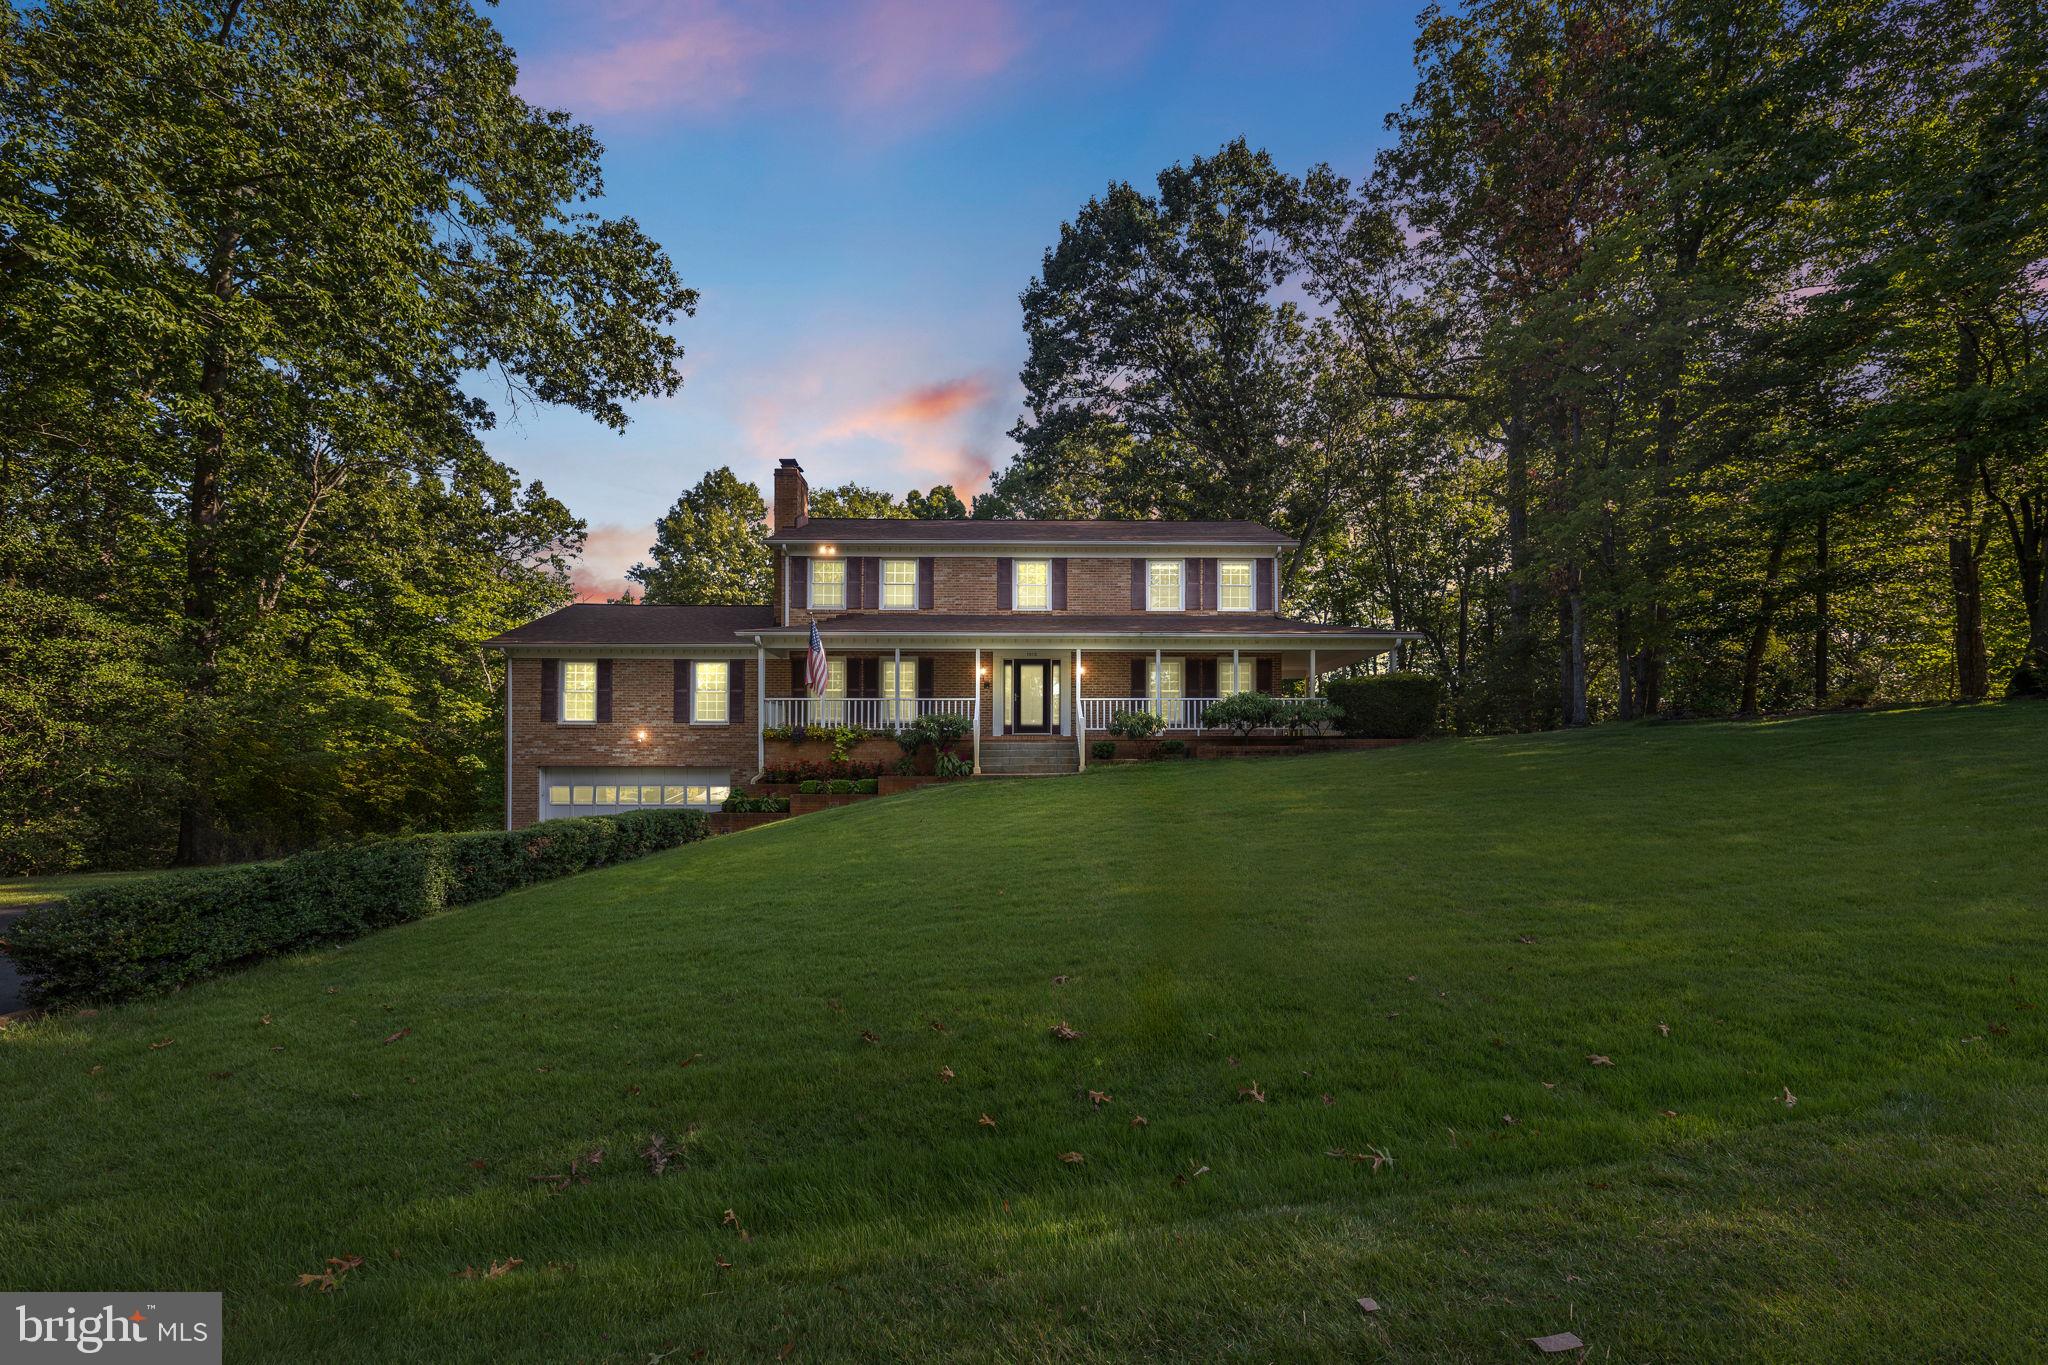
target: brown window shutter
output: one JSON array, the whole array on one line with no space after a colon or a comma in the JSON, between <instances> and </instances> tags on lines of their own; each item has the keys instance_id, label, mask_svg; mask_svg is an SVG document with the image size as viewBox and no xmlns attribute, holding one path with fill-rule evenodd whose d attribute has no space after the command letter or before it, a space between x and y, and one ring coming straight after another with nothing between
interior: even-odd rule
<instances>
[{"instance_id":1,"label":"brown window shutter","mask_svg":"<svg viewBox=\"0 0 2048 1365\"><path fill-rule=\"evenodd\" d=\"M1064 611L1068 609L1068 560L1063 557L1052 559L1050 571L1051 585L1051 608L1056 611Z\"/></svg>"},{"instance_id":2,"label":"brown window shutter","mask_svg":"<svg viewBox=\"0 0 2048 1365\"><path fill-rule=\"evenodd\" d=\"M929 611L934 609L935 595L935 559L931 557L921 557L918 562L917 593L917 610Z\"/></svg>"},{"instance_id":3,"label":"brown window shutter","mask_svg":"<svg viewBox=\"0 0 2048 1365\"><path fill-rule=\"evenodd\" d=\"M880 601L880 559L868 556L864 561L864 607L869 610L879 609Z\"/></svg>"},{"instance_id":4,"label":"brown window shutter","mask_svg":"<svg viewBox=\"0 0 2048 1365\"><path fill-rule=\"evenodd\" d=\"M1143 697L1149 695L1147 680L1146 661L1140 657L1134 657L1131 661L1131 680L1130 695L1134 697Z\"/></svg>"},{"instance_id":5,"label":"brown window shutter","mask_svg":"<svg viewBox=\"0 0 2048 1365\"><path fill-rule=\"evenodd\" d=\"M1257 599L1257 609L1263 612L1273 612L1275 608L1274 561L1266 556L1256 561Z\"/></svg>"},{"instance_id":6,"label":"brown window shutter","mask_svg":"<svg viewBox=\"0 0 2048 1365\"><path fill-rule=\"evenodd\" d=\"M870 657L860 661L862 678L860 696L868 698L876 698L880 697L879 684L879 658Z\"/></svg>"},{"instance_id":7,"label":"brown window shutter","mask_svg":"<svg viewBox=\"0 0 2048 1365\"><path fill-rule=\"evenodd\" d=\"M1134 558L1131 562L1131 584L1130 607L1132 611L1144 611L1147 605L1147 561L1141 558Z\"/></svg>"},{"instance_id":8,"label":"brown window shutter","mask_svg":"<svg viewBox=\"0 0 2048 1365\"><path fill-rule=\"evenodd\" d=\"M918 698L927 699L935 696L935 659L931 657L920 657L917 662L916 690Z\"/></svg>"},{"instance_id":9,"label":"brown window shutter","mask_svg":"<svg viewBox=\"0 0 2048 1365\"><path fill-rule=\"evenodd\" d=\"M746 661L736 659L728 665L728 720L732 723L741 723L745 717L746 683Z\"/></svg>"},{"instance_id":10,"label":"brown window shutter","mask_svg":"<svg viewBox=\"0 0 2048 1365\"><path fill-rule=\"evenodd\" d=\"M1270 695L1275 693L1274 660L1268 656L1257 659L1256 668L1257 691Z\"/></svg>"},{"instance_id":11,"label":"brown window shutter","mask_svg":"<svg viewBox=\"0 0 2048 1365\"><path fill-rule=\"evenodd\" d=\"M787 579L788 587L787 606L791 612L803 610L808 607L808 562L805 556L789 556L788 561Z\"/></svg>"},{"instance_id":12,"label":"brown window shutter","mask_svg":"<svg viewBox=\"0 0 2048 1365\"><path fill-rule=\"evenodd\" d=\"M996 566L997 610L1004 612L1011 611L1013 606L1012 560L1008 558L997 558Z\"/></svg>"},{"instance_id":13,"label":"brown window shutter","mask_svg":"<svg viewBox=\"0 0 2048 1365\"><path fill-rule=\"evenodd\" d=\"M541 659L540 664L540 718L544 721L557 721L559 713L558 704L559 682L559 659Z\"/></svg>"},{"instance_id":14,"label":"brown window shutter","mask_svg":"<svg viewBox=\"0 0 2048 1365\"><path fill-rule=\"evenodd\" d=\"M687 724L691 717L692 664L690 660L678 659L674 661L673 694L673 721L678 724Z\"/></svg>"},{"instance_id":15,"label":"brown window shutter","mask_svg":"<svg viewBox=\"0 0 2048 1365\"><path fill-rule=\"evenodd\" d=\"M596 720L601 723L609 722L612 717L612 661L607 659L597 661L596 674L596 696L595 700Z\"/></svg>"},{"instance_id":16,"label":"brown window shutter","mask_svg":"<svg viewBox=\"0 0 2048 1365\"><path fill-rule=\"evenodd\" d=\"M1189 660L1188 667L1191 677L1190 695L1203 698L1216 697L1217 661L1213 659L1205 660Z\"/></svg>"},{"instance_id":17,"label":"brown window shutter","mask_svg":"<svg viewBox=\"0 0 2048 1365\"><path fill-rule=\"evenodd\" d=\"M1202 581L1202 610L1213 611L1219 609L1219 579L1218 560L1214 558L1206 558L1200 561Z\"/></svg>"}]
</instances>

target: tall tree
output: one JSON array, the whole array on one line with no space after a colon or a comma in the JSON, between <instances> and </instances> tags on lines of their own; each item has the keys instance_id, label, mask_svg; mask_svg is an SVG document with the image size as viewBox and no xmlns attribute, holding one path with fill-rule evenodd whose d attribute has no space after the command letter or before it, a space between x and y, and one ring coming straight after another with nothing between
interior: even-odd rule
<instances>
[{"instance_id":1,"label":"tall tree","mask_svg":"<svg viewBox=\"0 0 2048 1365\"><path fill-rule=\"evenodd\" d=\"M904 506L913 518L924 520L952 520L968 518L968 508L951 485L935 485L929 491L921 493L913 488L905 497Z\"/></svg>"},{"instance_id":2,"label":"tall tree","mask_svg":"<svg viewBox=\"0 0 2048 1365\"><path fill-rule=\"evenodd\" d=\"M738 478L728 466L710 470L658 521L649 563L636 564L625 576L643 585L642 601L653 603L684 604L736 604L769 601L773 594L773 567L766 541L768 508L758 488Z\"/></svg>"},{"instance_id":3,"label":"tall tree","mask_svg":"<svg viewBox=\"0 0 2048 1365\"><path fill-rule=\"evenodd\" d=\"M907 519L913 514L894 494L849 481L840 485L812 490L809 495L810 516L820 518L862 518Z\"/></svg>"}]
</instances>

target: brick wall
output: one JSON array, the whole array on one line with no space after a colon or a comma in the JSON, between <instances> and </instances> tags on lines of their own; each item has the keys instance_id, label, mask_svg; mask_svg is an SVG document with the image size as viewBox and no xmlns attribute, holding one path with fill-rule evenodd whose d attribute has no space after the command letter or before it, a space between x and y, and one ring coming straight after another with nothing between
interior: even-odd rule
<instances>
[{"instance_id":1,"label":"brick wall","mask_svg":"<svg viewBox=\"0 0 2048 1365\"><path fill-rule=\"evenodd\" d=\"M756 694L753 659L749 653L744 703L726 725L677 724L673 716L674 662L669 658L618 659L613 662L611 722L595 724L562 724L540 719L541 659L524 657L512 658L511 824L521 829L538 819L538 769L554 766L638 766L730 768L738 782L753 774L756 749ZM643 742L636 736L643 728L649 737Z\"/></svg>"},{"instance_id":2,"label":"brick wall","mask_svg":"<svg viewBox=\"0 0 2048 1365\"><path fill-rule=\"evenodd\" d=\"M933 602L924 609L941 614L986 614L998 611L997 557L934 555ZM1131 615L1132 557L1068 557L1068 614ZM784 623L804 627L814 618L841 614L831 610L813 613L805 605L808 588L808 567L802 573L789 573L788 609L782 616ZM776 565L778 595L775 603L780 611L784 600L780 592L786 561L779 552ZM848 601L856 600L857 594L849 584ZM1192 582L1186 600L1194 601ZM1135 614L1157 616L1168 615L1141 611ZM1212 615L1214 610L1185 614Z\"/></svg>"}]
</instances>

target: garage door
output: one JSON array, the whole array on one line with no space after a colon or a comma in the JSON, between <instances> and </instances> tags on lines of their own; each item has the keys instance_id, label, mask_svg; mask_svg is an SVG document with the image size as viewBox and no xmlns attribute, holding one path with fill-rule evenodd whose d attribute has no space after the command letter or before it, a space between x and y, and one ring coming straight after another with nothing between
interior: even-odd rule
<instances>
[{"instance_id":1,"label":"garage door","mask_svg":"<svg viewBox=\"0 0 2048 1365\"><path fill-rule=\"evenodd\" d=\"M656 767L574 768L556 767L541 769L540 819L607 814L651 808L717 809L730 793L731 775L728 769Z\"/></svg>"}]
</instances>

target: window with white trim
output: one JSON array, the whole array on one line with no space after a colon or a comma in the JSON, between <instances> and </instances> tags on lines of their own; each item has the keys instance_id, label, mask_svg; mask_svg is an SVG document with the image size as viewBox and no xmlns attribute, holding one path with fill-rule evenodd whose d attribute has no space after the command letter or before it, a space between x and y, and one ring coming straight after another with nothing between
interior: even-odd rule
<instances>
[{"instance_id":1,"label":"window with white trim","mask_svg":"<svg viewBox=\"0 0 2048 1365\"><path fill-rule=\"evenodd\" d=\"M1218 611L1252 611L1253 605L1254 563L1250 560L1220 560L1218 564Z\"/></svg>"},{"instance_id":2,"label":"window with white trim","mask_svg":"<svg viewBox=\"0 0 2048 1365\"><path fill-rule=\"evenodd\" d=\"M881 606L885 609L915 610L919 608L917 579L918 563L913 559L887 559L882 562L882 579Z\"/></svg>"},{"instance_id":3,"label":"window with white trim","mask_svg":"<svg viewBox=\"0 0 2048 1365\"><path fill-rule=\"evenodd\" d=\"M548 790L548 801L551 806L569 806L572 800L570 785L549 785Z\"/></svg>"},{"instance_id":4,"label":"window with white trim","mask_svg":"<svg viewBox=\"0 0 2048 1365\"><path fill-rule=\"evenodd\" d=\"M1219 660L1217 666L1218 690L1220 696L1228 696L1235 693L1256 691L1257 660L1241 656L1235 666L1236 675L1233 679L1233 662L1227 658Z\"/></svg>"},{"instance_id":5,"label":"window with white trim","mask_svg":"<svg viewBox=\"0 0 2048 1365\"><path fill-rule=\"evenodd\" d=\"M1050 611L1050 560L1015 560L1012 565L1013 579L1012 605L1016 611Z\"/></svg>"},{"instance_id":6,"label":"window with white trim","mask_svg":"<svg viewBox=\"0 0 2048 1365\"><path fill-rule=\"evenodd\" d=\"M1179 611L1184 609L1183 594L1183 560L1148 560L1148 609L1154 611Z\"/></svg>"},{"instance_id":7,"label":"window with white trim","mask_svg":"<svg viewBox=\"0 0 2048 1365\"><path fill-rule=\"evenodd\" d=\"M846 606L846 560L814 557L809 560L809 590L808 605L813 610L844 610Z\"/></svg>"},{"instance_id":8,"label":"window with white trim","mask_svg":"<svg viewBox=\"0 0 2048 1365\"><path fill-rule=\"evenodd\" d=\"M723 661L697 661L692 668L692 722L702 724L721 724L728 722L729 664Z\"/></svg>"},{"instance_id":9,"label":"window with white trim","mask_svg":"<svg viewBox=\"0 0 2048 1365\"><path fill-rule=\"evenodd\" d=\"M596 717L597 664L592 661L563 661L560 666L560 719L566 722L594 722Z\"/></svg>"},{"instance_id":10,"label":"window with white trim","mask_svg":"<svg viewBox=\"0 0 2048 1365\"><path fill-rule=\"evenodd\" d=\"M843 723L846 714L847 680L847 661L844 657L827 656L827 683L824 696L820 700L820 722L831 726Z\"/></svg>"},{"instance_id":11,"label":"window with white trim","mask_svg":"<svg viewBox=\"0 0 2048 1365\"><path fill-rule=\"evenodd\" d=\"M904 657L899 665L894 658L885 658L879 661L880 675L880 687L886 719L901 723L915 719L916 707L918 666L916 658Z\"/></svg>"},{"instance_id":12,"label":"window with white trim","mask_svg":"<svg viewBox=\"0 0 2048 1365\"><path fill-rule=\"evenodd\" d=\"M1181 657L1166 657L1156 661L1146 660L1147 706L1172 724L1178 723L1179 703L1183 695L1184 661Z\"/></svg>"}]
</instances>

